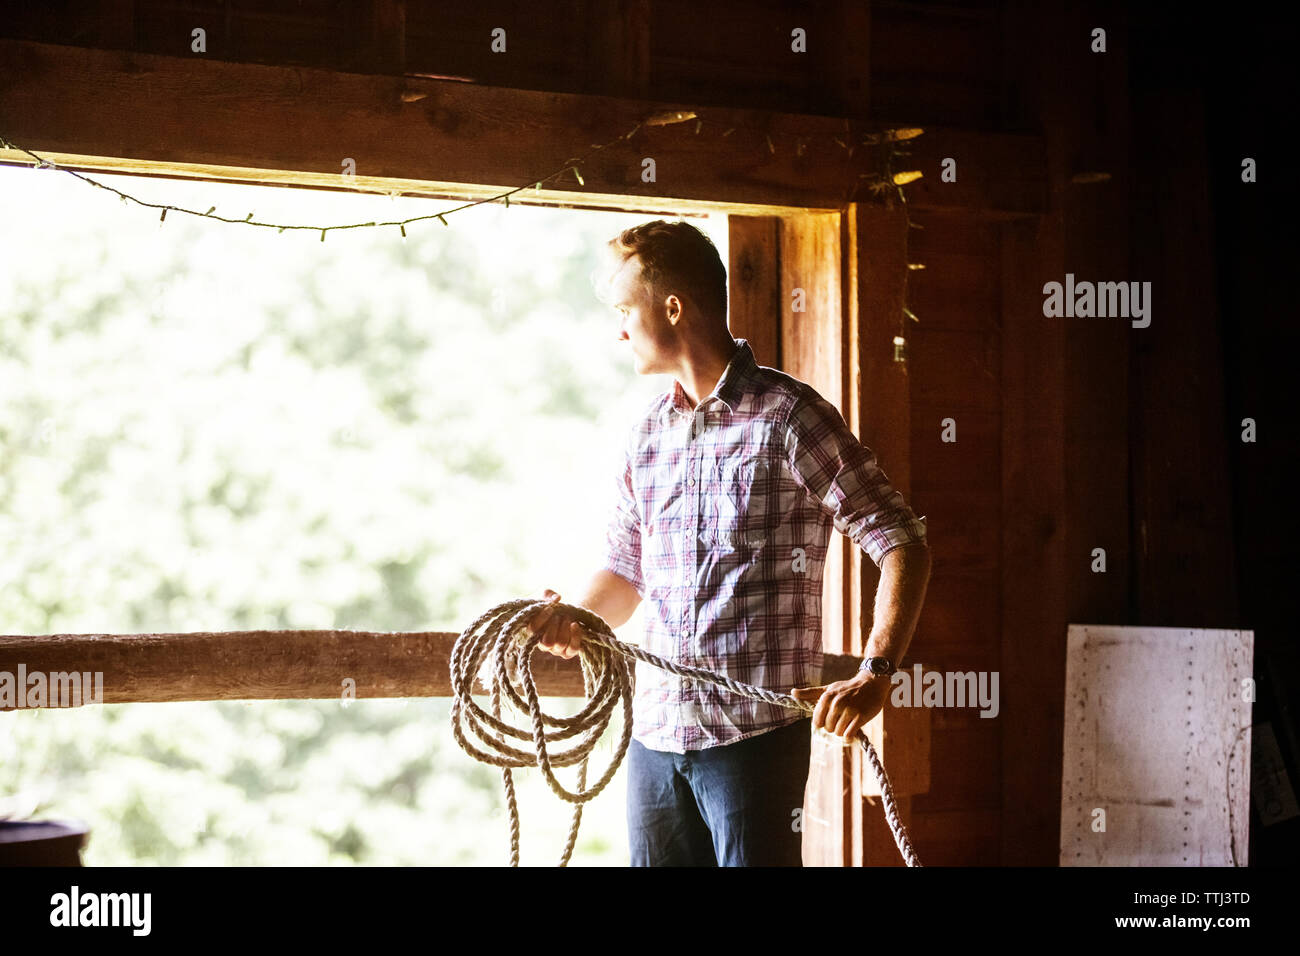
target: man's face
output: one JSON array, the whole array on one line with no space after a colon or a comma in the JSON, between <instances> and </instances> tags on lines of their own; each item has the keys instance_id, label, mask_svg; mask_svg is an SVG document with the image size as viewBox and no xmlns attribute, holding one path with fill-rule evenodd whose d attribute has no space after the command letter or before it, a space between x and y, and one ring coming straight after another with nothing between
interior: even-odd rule
<instances>
[{"instance_id":1,"label":"man's face","mask_svg":"<svg viewBox=\"0 0 1300 956\"><path fill-rule=\"evenodd\" d=\"M668 303L656 303L651 292L643 286L639 278L641 267L638 257L630 256L622 265L611 283L611 304L619 318L619 338L628 340L634 357L634 369L639 374L656 374L672 371L670 360L675 353L677 340L676 329L667 319L668 306L679 307L675 297L669 297Z\"/></svg>"}]
</instances>

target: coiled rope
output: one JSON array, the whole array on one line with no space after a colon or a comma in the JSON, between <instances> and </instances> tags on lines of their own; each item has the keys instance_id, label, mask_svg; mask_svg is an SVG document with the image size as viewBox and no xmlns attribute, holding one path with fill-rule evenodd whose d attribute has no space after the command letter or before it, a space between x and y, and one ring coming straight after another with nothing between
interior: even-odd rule
<instances>
[{"instance_id":1,"label":"coiled rope","mask_svg":"<svg viewBox=\"0 0 1300 956\"><path fill-rule=\"evenodd\" d=\"M566 867L576 842L584 804L599 794L615 775L631 741L635 659L692 680L713 684L739 695L812 714L815 704L784 694L742 683L709 671L678 664L617 640L606 621L589 609L557 601L518 599L493 607L461 633L454 645L450 665L453 700L451 715L454 737L462 749L481 762L501 768L510 820L511 866L519 866L519 816L511 769L538 766L553 792L574 807L572 822L559 865ZM573 716L552 716L542 711L531 669L531 656L541 637L530 630L529 623L548 607L565 611L584 627L579 653L587 705ZM886 820L907 866L921 866L900 818L888 776L864 730L856 733L880 789ZM590 787L586 785L588 757L608 726L615 705L622 703L623 727L617 750L603 776ZM490 656L493 665L488 686L491 714L473 701L474 680ZM530 715L531 729L514 726L500 718L503 695L520 712ZM552 768L579 765L577 788L571 792L556 779ZM531 752L510 745L506 738L533 741ZM478 749L464 733L465 725L488 749ZM552 746L572 740L566 749Z\"/></svg>"}]
</instances>

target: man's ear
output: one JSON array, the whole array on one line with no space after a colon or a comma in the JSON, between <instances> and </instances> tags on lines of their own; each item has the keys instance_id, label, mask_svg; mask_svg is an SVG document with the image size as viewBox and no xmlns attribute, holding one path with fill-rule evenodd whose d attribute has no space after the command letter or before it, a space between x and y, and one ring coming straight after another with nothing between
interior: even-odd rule
<instances>
[{"instance_id":1,"label":"man's ear","mask_svg":"<svg viewBox=\"0 0 1300 956\"><path fill-rule=\"evenodd\" d=\"M667 317L670 324L675 325L681 320L683 313L681 300L674 294L665 298L664 302L664 306L668 313Z\"/></svg>"}]
</instances>

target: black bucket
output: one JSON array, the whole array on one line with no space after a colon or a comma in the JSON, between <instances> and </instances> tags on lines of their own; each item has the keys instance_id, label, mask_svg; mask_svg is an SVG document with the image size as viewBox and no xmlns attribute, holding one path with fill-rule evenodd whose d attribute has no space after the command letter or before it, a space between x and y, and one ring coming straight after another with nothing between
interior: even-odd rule
<instances>
[{"instance_id":1,"label":"black bucket","mask_svg":"<svg viewBox=\"0 0 1300 956\"><path fill-rule=\"evenodd\" d=\"M81 851L87 841L89 828L81 821L30 821L14 822L0 821L0 866L82 866Z\"/></svg>"}]
</instances>

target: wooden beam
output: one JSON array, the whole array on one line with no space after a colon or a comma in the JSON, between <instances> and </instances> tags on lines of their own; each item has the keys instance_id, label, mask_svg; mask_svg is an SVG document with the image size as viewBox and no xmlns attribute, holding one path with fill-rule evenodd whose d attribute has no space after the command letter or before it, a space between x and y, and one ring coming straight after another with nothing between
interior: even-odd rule
<instances>
[{"instance_id":1,"label":"wooden beam","mask_svg":"<svg viewBox=\"0 0 1300 956\"><path fill-rule=\"evenodd\" d=\"M1173 363L1174 374L1153 393L1130 395L1130 385L1155 384L1144 372L1130 372L1130 346L1151 348L1151 329L1134 329L1126 319L1067 318L1037 319L1063 325L1064 369L1063 404L1066 487L1064 515L1068 620L1104 623L1157 622L1176 618L1132 616L1133 599L1149 590L1137 587L1134 543L1130 536L1132 508L1139 500L1129 478L1139 472L1132 455L1142 456L1140 423L1161 397L1181 391L1191 364ZM1081 43L1070 43L1060 53L1060 70L1067 81L1054 105L1059 118L1050 135L1061 159L1064 270L1049 277L1063 284L1067 270L1079 281L1126 280L1131 277L1130 242L1147 222L1160 222L1149 238L1160 248L1159 261L1167 261L1172 247L1200 229L1165 231L1167 223L1148 216L1141 196L1136 210L1129 199L1130 168L1139 167L1149 151L1130 154L1128 58L1119 56L1110 68L1085 81L1083 73L1096 57ZM1191 332L1196 318L1213 312L1197 306L1214 298L1209 289L1171 309L1170 344L1204 338ZM1177 436L1160 458L1178 459L1191 450L1187 439L1203 416L1186 416L1182 406L1160 427ZM1088 32L1100 11L1082 11L1066 3L1062 34L1077 37ZM1126 10L1107 0L1107 30L1112 40L1131 50ZM1213 274L1213 262L1178 257L1176 286L1190 289L1193 278ZM1192 522L1196 530L1176 553L1216 552L1201 546L1209 529L1200 514ZM1200 192L1194 187L1171 192L1188 223ZM1174 180L1173 165L1154 164L1149 182ZM1217 592L1221 580L1217 576L1189 589L1187 596ZM1106 172L1112 177L1106 182L1073 183L1075 174ZM1190 459L1202 464L1191 484L1202 488L1209 459L1193 453ZM1105 549L1106 573L1094 571L1095 548ZM1195 146L1178 135L1168 158ZM1169 482L1162 477L1157 495L1173 502ZM1216 623L1191 615L1186 619L1201 624ZM1186 473L1184 458L1171 471ZM1044 277L1035 277L1041 294Z\"/></svg>"},{"instance_id":2,"label":"wooden beam","mask_svg":"<svg viewBox=\"0 0 1300 956\"><path fill-rule=\"evenodd\" d=\"M1132 501L1129 586L1113 588L1130 599L1117 613L1113 604L1089 600L1090 620L1183 624L1230 628L1255 619L1256 608L1241 616L1231 502L1234 480L1229 467L1234 444L1240 448L1241 415L1230 415L1224 380L1224 332L1243 319L1221 304L1216 254L1227 244L1216 244L1217 230L1210 198L1220 172L1203 161L1183 163L1180 156L1205 156L1214 132L1207 130L1203 104L1193 92L1156 85L1133 99L1134 114L1151 119L1134 125L1134 149L1120 153L1119 164L1130 158L1138 182L1161 182L1162 188L1141 194L1132 217L1132 257L1093 272L1097 277L1145 280L1154 294L1146 301L1148 328L1134 328L1128 320L1094 320L1128 348L1128 363L1112 352L1108 358L1124 372L1131 362L1132 467L1130 486L1108 487L1113 500L1126 491L1125 505ZM1113 218L1090 224L1100 246L1102 231L1130 208L1127 191L1109 200L1081 195L1079 204L1110 211ZM1107 407L1127 393L1096 376L1078 404L1097 394L1114 395ZM1141 17L1134 36L1149 36L1159 29L1150 15ZM1090 574L1094 582L1123 570L1108 550L1108 574ZM1142 84L1161 71L1154 65L1142 64ZM1120 116L1128 101L1115 94L1111 100ZM1107 461L1097 455L1090 467L1103 472ZM1262 277L1268 274L1258 261L1251 266ZM1090 500L1111 511L1102 496ZM1120 543L1127 528L1115 528ZM1171 67L1177 54L1166 53Z\"/></svg>"},{"instance_id":3,"label":"wooden beam","mask_svg":"<svg viewBox=\"0 0 1300 956\"><path fill-rule=\"evenodd\" d=\"M140 634L64 634L33 636L0 636L0 672L18 677L20 665L27 674L102 672L102 703L167 702L206 700L286 699L341 699L348 679L354 682L355 698L450 697L450 658L458 634L441 632L379 632L340 630L259 631ZM577 659L564 661L539 651L533 657L533 675L543 696L583 697L582 677ZM826 680L842 680L856 671L861 659L846 655L826 655Z\"/></svg>"},{"instance_id":4,"label":"wooden beam","mask_svg":"<svg viewBox=\"0 0 1300 956\"><path fill-rule=\"evenodd\" d=\"M1003 692L1000 711L1002 792L1000 818L1000 862L1004 866L1055 866L1059 848L1066 633L1072 568L1087 559L1068 550L1071 483L1067 473L1066 386L1068 361L1066 321L1044 318L1042 286L1048 277L1063 279L1068 261L1067 210L1070 198L1066 105L1062 87L1067 71L1061 66L1059 51L1044 49L1038 38L1063 32L1065 2L1053 0L1048 4L1011 0L1006 16L1012 49L1025 49L1018 71L1030 115L1047 131L1050 210L1039 222L1011 223L1001 229L1001 539L999 569L1002 614L1000 676Z\"/></svg>"},{"instance_id":5,"label":"wooden beam","mask_svg":"<svg viewBox=\"0 0 1300 956\"><path fill-rule=\"evenodd\" d=\"M782 370L808 384L844 414L845 406L844 329L841 260L841 215L802 215L782 220L779 233L780 299ZM850 849L854 834L849 809L852 802L851 752L821 735L813 736L805 802L803 856L805 865L838 867L851 864ZM822 590L822 629L824 653L847 653L850 640L846 558L851 544L839 533L831 529L823 571Z\"/></svg>"},{"instance_id":6,"label":"wooden beam","mask_svg":"<svg viewBox=\"0 0 1300 956\"><path fill-rule=\"evenodd\" d=\"M1003 525L1000 556L1001 626L1001 686L1009 690L1003 697L999 720L1003 728L1002 765L1001 864L1010 866L1051 865L1050 853L1059 848L1060 771L1069 563L1084 560L1078 554L1067 555L1067 489L1064 396L1066 365L1064 325L1042 318L1041 276L1056 274L1063 260L1064 236L1059 215L1037 228L1028 223L1005 226L1002 244L1003 284L1001 491Z\"/></svg>"},{"instance_id":7,"label":"wooden beam","mask_svg":"<svg viewBox=\"0 0 1300 956\"><path fill-rule=\"evenodd\" d=\"M852 204L843 217L843 250L846 371L848 375L846 420L862 442L877 452L878 463L894 487L913 506L910 490L911 398L907 363L895 361L894 337L901 331L908 230L906 213L900 205ZM910 802L903 795L929 790L930 714L925 708L895 708L888 705L866 730L889 772L905 825L911 823ZM852 865L902 865L880 804L863 799L878 796L879 788L859 749L852 751L851 772L861 783L861 791L850 807L854 831ZM873 627L874 601L880 578L879 570L861 549L849 549L849 606L855 612L847 623L849 634L848 652L863 653Z\"/></svg>"},{"instance_id":8,"label":"wooden beam","mask_svg":"<svg viewBox=\"0 0 1300 956\"><path fill-rule=\"evenodd\" d=\"M780 298L782 370L810 385L842 413L846 414L846 387L848 379L844 343L846 326L842 319L843 301L841 263L841 215L803 215L782 221L780 233ZM824 568L822 619L825 651L846 654L851 651L846 608L849 596L846 563L851 545L847 538L832 530ZM796 302L801 302L803 311L794 311Z\"/></svg>"},{"instance_id":9,"label":"wooden beam","mask_svg":"<svg viewBox=\"0 0 1300 956\"><path fill-rule=\"evenodd\" d=\"M777 217L728 216L728 325L732 336L748 340L758 365L782 368L781 325L780 221Z\"/></svg>"},{"instance_id":10,"label":"wooden beam","mask_svg":"<svg viewBox=\"0 0 1300 956\"><path fill-rule=\"evenodd\" d=\"M133 53L0 39L0 134L54 163L78 170L170 175L453 198L484 198L546 177L604 143L582 167L583 185L570 172L512 202L622 209L722 211L747 215L788 215L791 210L834 211L859 195L880 154L856 147L852 157L833 140L855 141L868 131L863 122L824 116L704 106L698 134L694 122L642 127L627 140L619 140L652 114L687 104L493 87L415 76L362 75L310 68ZM962 208L998 219L1041 210L1038 137L932 129L916 141L912 157L928 178L908 188L920 207ZM939 161L950 154L959 160L958 182L938 184ZM656 182L642 183L643 158L656 160ZM23 152L0 150L0 162L32 162ZM356 161L356 176L341 176L343 158Z\"/></svg>"}]
</instances>

